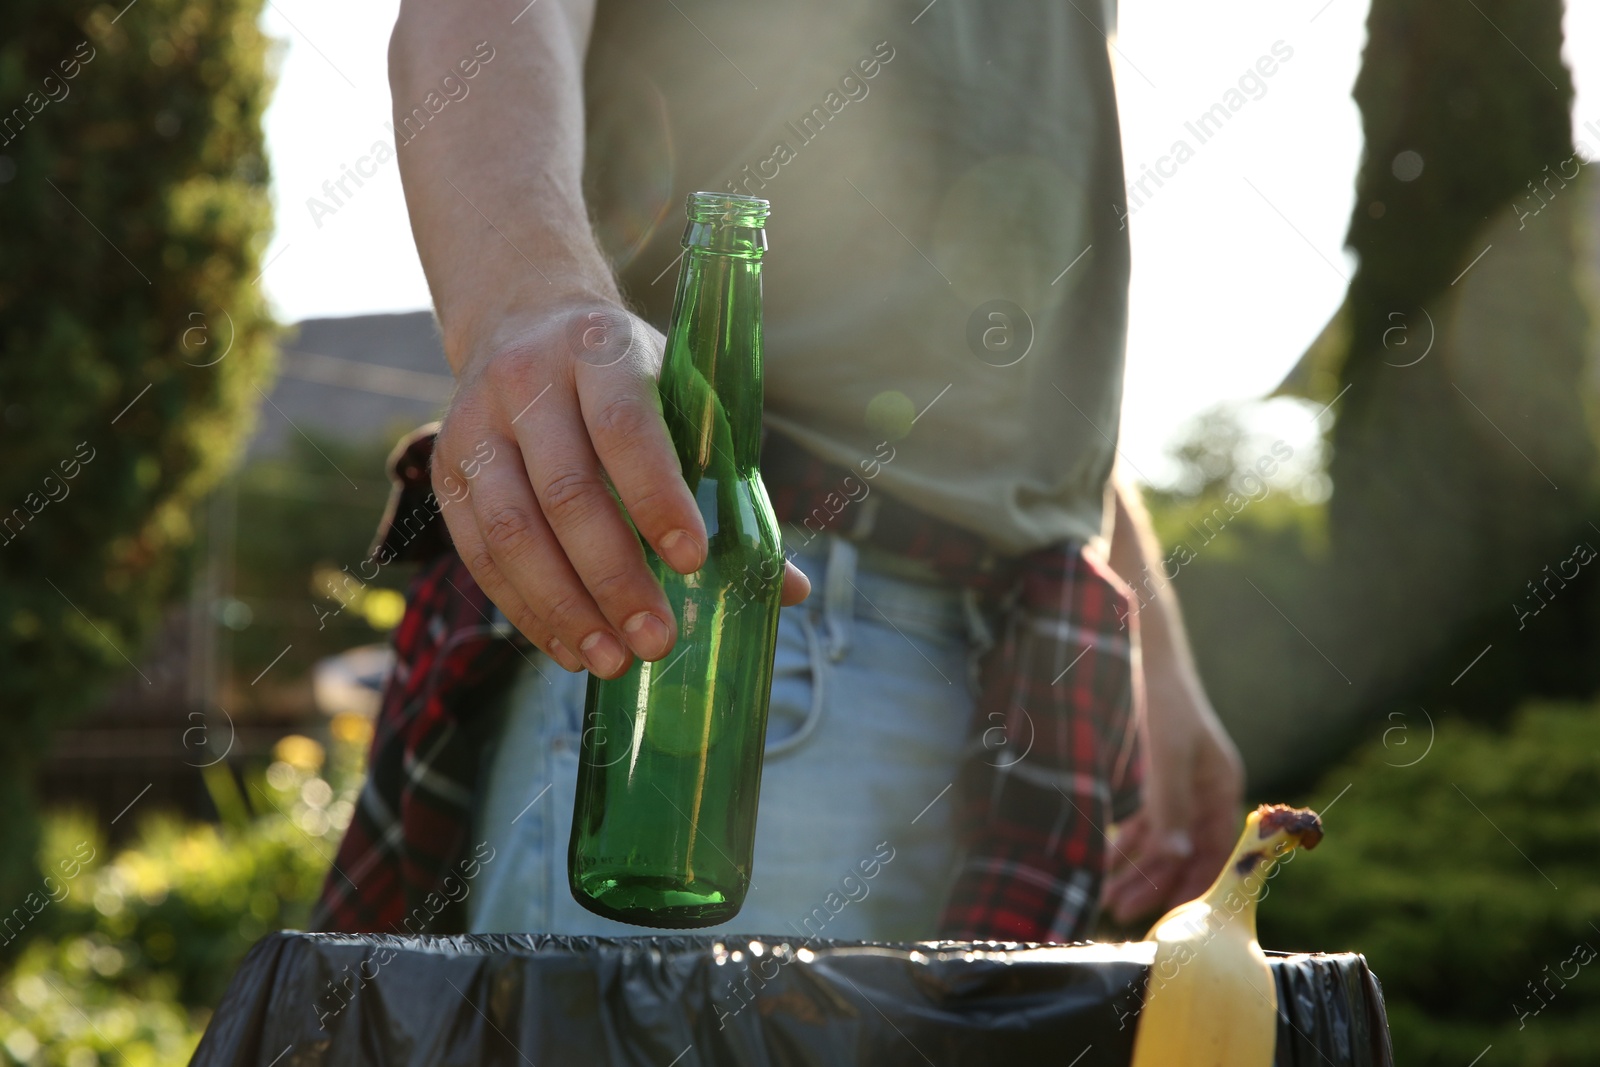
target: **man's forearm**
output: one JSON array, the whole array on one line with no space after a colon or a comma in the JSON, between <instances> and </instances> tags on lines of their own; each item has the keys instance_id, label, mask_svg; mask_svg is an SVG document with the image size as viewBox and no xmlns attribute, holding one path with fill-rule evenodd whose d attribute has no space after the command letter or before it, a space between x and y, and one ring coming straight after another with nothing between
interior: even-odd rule
<instances>
[{"instance_id":1,"label":"man's forearm","mask_svg":"<svg viewBox=\"0 0 1600 1067\"><path fill-rule=\"evenodd\" d=\"M1141 659L1139 677L1147 719L1145 805L1130 821L1130 838L1116 850L1119 870L1108 880L1104 899L1121 922L1156 908L1199 896L1224 864L1235 838L1244 778L1240 755L1210 704L1192 658L1176 597L1162 568L1160 547L1136 489L1114 475L1115 509L1110 565L1134 588Z\"/></svg>"},{"instance_id":2,"label":"man's forearm","mask_svg":"<svg viewBox=\"0 0 1600 1067\"><path fill-rule=\"evenodd\" d=\"M396 118L398 162L416 242L442 328L446 355L459 377L473 358L506 345L529 318L574 301L620 302L613 275L594 240L582 194L584 146L583 66L593 19L594 0L543 0L522 10L483 0L405 0L389 44L389 74ZM481 41L494 50L472 91L407 140L403 122Z\"/></svg>"},{"instance_id":3,"label":"man's forearm","mask_svg":"<svg viewBox=\"0 0 1600 1067\"><path fill-rule=\"evenodd\" d=\"M1115 512L1109 559L1113 569L1133 588L1135 598L1129 610L1137 614L1146 687L1176 687L1203 700L1203 691L1190 649L1176 595L1162 567L1161 549L1137 489L1113 474Z\"/></svg>"}]
</instances>

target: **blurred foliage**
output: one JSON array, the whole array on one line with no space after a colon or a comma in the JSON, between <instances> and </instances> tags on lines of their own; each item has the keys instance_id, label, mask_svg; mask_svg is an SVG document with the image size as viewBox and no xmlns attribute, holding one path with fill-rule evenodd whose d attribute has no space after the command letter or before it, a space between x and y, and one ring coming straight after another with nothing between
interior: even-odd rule
<instances>
[{"instance_id":1,"label":"blurred foliage","mask_svg":"<svg viewBox=\"0 0 1600 1067\"><path fill-rule=\"evenodd\" d=\"M403 604L402 593L412 569L365 565L389 492L385 461L396 435L367 443L344 442L321 434L291 437L284 453L251 459L233 479L237 510L231 604L223 609L221 622L233 630L231 659L242 676L241 688L288 645L292 647L269 676L275 684L305 676L318 660L358 645L374 643L398 623Z\"/></svg>"},{"instance_id":2,"label":"blurred foliage","mask_svg":"<svg viewBox=\"0 0 1600 1067\"><path fill-rule=\"evenodd\" d=\"M1600 1045L1600 833L1600 718L1594 705L1535 704L1524 707L1503 730L1465 722L1452 710L1397 705L1388 715L1384 731L1299 800L1314 806L1339 799L1324 820L1328 836L1315 851L1295 858L1271 884L1258 918L1263 946L1279 950L1363 951L1384 986L1398 1065L1467 1065L1493 1044L1493 1064L1544 1067L1593 1064Z\"/></svg>"},{"instance_id":3,"label":"blurred foliage","mask_svg":"<svg viewBox=\"0 0 1600 1067\"><path fill-rule=\"evenodd\" d=\"M260 118L270 90L258 0L143 0L134 8L19 0L9 5L0 56L0 110L11 123L0 135L0 404L0 434L7 461L0 470L0 518L8 522L0 549L0 674L7 678L7 727L0 741L0 900L27 891L37 835L30 794L31 766L48 747L48 730L90 703L105 680L137 658L175 577L177 553L190 538L192 505L232 462L269 369L272 326L255 278L272 219Z\"/></svg>"},{"instance_id":4,"label":"blurred foliage","mask_svg":"<svg viewBox=\"0 0 1600 1067\"><path fill-rule=\"evenodd\" d=\"M1171 449L1171 456L1178 466L1178 481L1160 494L1166 498L1179 501L1221 497L1229 488L1234 478L1250 462L1239 457L1248 447L1249 436L1236 407L1224 404L1206 410L1194 418Z\"/></svg>"},{"instance_id":5,"label":"blurred foliage","mask_svg":"<svg viewBox=\"0 0 1600 1067\"><path fill-rule=\"evenodd\" d=\"M209 777L221 812L235 814L221 825L187 823L155 816L142 823L137 843L108 860L98 828L87 818L58 816L49 819L39 866L53 878L30 907L37 911L5 949L9 970L0 981L0 1062L43 1067L86 1067L97 1064L171 1064L186 1062L235 969L253 943L272 929L302 927L353 808L370 727L364 719L336 719L328 767L320 744L299 735L282 739L269 766L243 775L248 783L242 796L231 772ZM69 878L62 861L92 857Z\"/></svg>"},{"instance_id":6,"label":"blurred foliage","mask_svg":"<svg viewBox=\"0 0 1600 1067\"><path fill-rule=\"evenodd\" d=\"M1294 447L1250 424L1262 402L1218 404L1190 420L1167 453L1175 466L1173 480L1164 487L1142 490L1157 537L1169 555L1181 545L1198 558L1202 550L1235 559L1250 558L1263 540L1285 535L1301 547L1293 555L1311 561L1321 560L1327 552L1326 508L1327 488L1321 454L1300 455ZM1240 537L1219 537L1229 527Z\"/></svg>"},{"instance_id":7,"label":"blurred foliage","mask_svg":"<svg viewBox=\"0 0 1600 1067\"><path fill-rule=\"evenodd\" d=\"M1190 640L1208 695L1245 758L1252 794L1273 799L1283 788L1301 789L1356 740L1353 734L1333 736L1323 723L1285 710L1313 707L1343 680L1296 628L1312 615L1330 579L1324 477L1314 457L1297 457L1263 480L1257 465L1278 444L1248 431L1245 411L1224 406L1197 418L1171 451L1179 471L1171 489L1144 491L1155 532L1163 547L1162 566L1179 599Z\"/></svg>"},{"instance_id":8,"label":"blurred foliage","mask_svg":"<svg viewBox=\"0 0 1600 1067\"><path fill-rule=\"evenodd\" d=\"M1337 552L1317 464L1284 466L1297 480L1262 483L1249 475L1273 444L1247 427L1253 420L1245 409L1218 409L1196 420L1171 452L1179 468L1171 488L1144 492L1208 694L1245 757L1253 796L1271 800L1302 789L1381 724L1382 712L1396 700L1453 706L1462 715L1493 724L1528 697L1587 698L1600 682L1600 567L1586 566L1569 582L1553 575L1558 568L1570 574L1575 542L1600 547L1600 530L1583 522L1569 540L1540 555L1527 548L1513 556L1524 588L1496 590L1485 577L1443 566L1444 541L1465 542L1472 532L1458 528L1418 539L1423 520L1379 532L1417 554L1412 571L1400 574ZM1424 593L1440 579L1463 585L1475 597L1473 610L1452 612ZM1519 614L1542 603L1529 589L1538 581L1546 604L1532 617ZM1389 659L1383 675L1373 675L1374 660ZM1375 593L1371 584L1381 575L1391 587Z\"/></svg>"}]
</instances>

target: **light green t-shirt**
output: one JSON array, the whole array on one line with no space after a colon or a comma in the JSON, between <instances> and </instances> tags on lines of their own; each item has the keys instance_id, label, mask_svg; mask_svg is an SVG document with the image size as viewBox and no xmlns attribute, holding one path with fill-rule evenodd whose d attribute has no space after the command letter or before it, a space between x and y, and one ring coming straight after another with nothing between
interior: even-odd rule
<instances>
[{"instance_id":1,"label":"light green t-shirt","mask_svg":"<svg viewBox=\"0 0 1600 1067\"><path fill-rule=\"evenodd\" d=\"M764 275L767 424L828 460L851 467L894 450L873 487L985 536L999 552L1024 552L1057 540L1097 536L1119 420L1128 272L1121 152L1106 32L1112 28L1112 0L1021 6L973 0L795 3L770 0L601 0L588 62L588 197L601 241L617 264L625 293L647 319L664 327L670 313L686 193L723 188L772 201Z\"/></svg>"}]
</instances>

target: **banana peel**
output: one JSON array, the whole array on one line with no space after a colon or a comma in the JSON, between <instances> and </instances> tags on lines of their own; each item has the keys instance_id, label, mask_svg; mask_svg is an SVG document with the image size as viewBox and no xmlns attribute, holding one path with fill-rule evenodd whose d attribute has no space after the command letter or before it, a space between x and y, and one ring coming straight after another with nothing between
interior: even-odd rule
<instances>
[{"instance_id":1,"label":"banana peel","mask_svg":"<svg viewBox=\"0 0 1600 1067\"><path fill-rule=\"evenodd\" d=\"M1136 1031L1132 1067L1273 1067L1277 1027L1278 999L1272 972L1256 936L1256 909L1272 867L1297 848L1313 849L1323 836L1320 818L1313 810L1263 804L1247 816L1243 833L1218 878L1203 896L1178 906L1158 920L1144 939L1157 943Z\"/></svg>"}]
</instances>

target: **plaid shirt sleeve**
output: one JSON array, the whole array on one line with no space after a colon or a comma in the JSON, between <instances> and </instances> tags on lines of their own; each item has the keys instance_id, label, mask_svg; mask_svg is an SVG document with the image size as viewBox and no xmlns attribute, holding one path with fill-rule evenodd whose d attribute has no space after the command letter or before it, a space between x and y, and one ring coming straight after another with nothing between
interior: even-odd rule
<instances>
[{"instance_id":1,"label":"plaid shirt sleeve","mask_svg":"<svg viewBox=\"0 0 1600 1067\"><path fill-rule=\"evenodd\" d=\"M345 932L450 933L465 930L464 895L450 892L451 878L468 876L482 856L468 854L472 804L479 777L478 749L467 726L512 681L521 656L520 637L503 621L450 544L447 530L428 486L433 427L425 427L398 447L390 461L395 487L373 555L381 564L418 559L425 564L409 585L405 613L393 636L397 664L385 687L369 757L367 779L312 916L312 929Z\"/></svg>"},{"instance_id":2,"label":"plaid shirt sleeve","mask_svg":"<svg viewBox=\"0 0 1600 1067\"><path fill-rule=\"evenodd\" d=\"M1105 865L1108 827L1138 809L1142 777L1139 718L1134 699L1132 650L1136 642L1126 589L1107 566L1071 547L1031 558L1001 638L986 660L976 719L958 780L957 823L962 853L946 898L939 931L942 937L1064 942L1086 938L1095 920ZM983 744L997 726L1003 726L1005 745Z\"/></svg>"}]
</instances>

